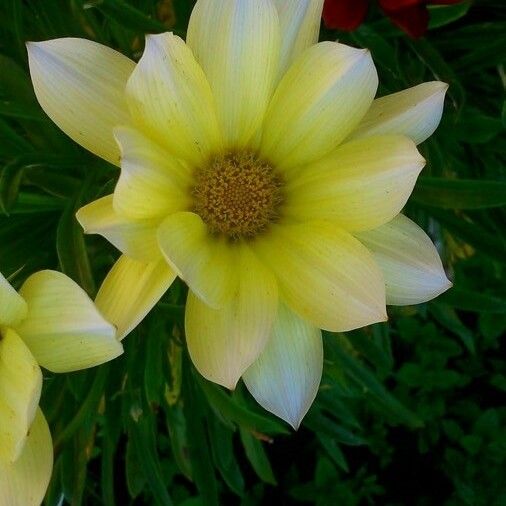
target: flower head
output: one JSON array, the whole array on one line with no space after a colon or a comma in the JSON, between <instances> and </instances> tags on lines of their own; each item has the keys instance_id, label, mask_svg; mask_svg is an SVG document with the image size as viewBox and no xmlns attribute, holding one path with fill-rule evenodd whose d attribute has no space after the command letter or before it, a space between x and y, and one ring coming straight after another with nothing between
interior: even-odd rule
<instances>
[{"instance_id":1,"label":"flower head","mask_svg":"<svg viewBox=\"0 0 506 506\"><path fill-rule=\"evenodd\" d=\"M185 326L189 352L196 367L206 378L233 389L241 376L258 402L296 427L315 398L321 376L323 359L321 329L343 331L386 320L386 303L409 304L429 300L449 287L439 256L426 234L400 213L425 162L415 147L433 133L440 119L446 84L433 81L374 101L378 80L370 52L331 42L316 43L323 1L316 0L199 0L192 14L186 43L172 33L147 36L145 52L137 65L121 55L90 41L62 39L29 45L30 70L38 100L52 119L72 138L105 159L122 166L115 192L82 208L76 216L87 232L102 234L124 253L103 282L96 303L124 337L157 302L178 274L189 286Z\"/></svg>"},{"instance_id":2,"label":"flower head","mask_svg":"<svg viewBox=\"0 0 506 506\"><path fill-rule=\"evenodd\" d=\"M38 506L42 501L51 475L53 458L51 437L45 418L38 407L42 384L42 374L38 364L54 372L74 371L103 363L116 357L122 353L122 345L116 340L114 327L103 318L87 295L71 280L62 274L54 271L42 271L28 278L18 294L0 273L0 504L18 506Z\"/></svg>"}]
</instances>

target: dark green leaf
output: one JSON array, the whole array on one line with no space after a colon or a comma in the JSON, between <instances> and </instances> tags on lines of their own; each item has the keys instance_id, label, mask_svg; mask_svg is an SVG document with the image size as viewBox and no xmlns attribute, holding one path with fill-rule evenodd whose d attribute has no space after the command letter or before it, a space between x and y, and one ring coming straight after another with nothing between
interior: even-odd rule
<instances>
[{"instance_id":1,"label":"dark green leaf","mask_svg":"<svg viewBox=\"0 0 506 506\"><path fill-rule=\"evenodd\" d=\"M500 181L474 180L457 180L438 178L420 177L413 193L414 201L424 205L437 207L445 209L475 209L488 208L502 206L506 204L506 182Z\"/></svg>"}]
</instances>

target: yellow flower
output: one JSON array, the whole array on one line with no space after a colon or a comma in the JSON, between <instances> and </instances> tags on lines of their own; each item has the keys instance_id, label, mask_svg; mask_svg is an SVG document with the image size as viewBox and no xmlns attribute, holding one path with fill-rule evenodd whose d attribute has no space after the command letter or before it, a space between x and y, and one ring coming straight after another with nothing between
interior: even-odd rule
<instances>
[{"instance_id":1,"label":"yellow flower","mask_svg":"<svg viewBox=\"0 0 506 506\"><path fill-rule=\"evenodd\" d=\"M379 80L369 52L332 42L317 43L322 0L199 0L192 13L186 43L171 33L147 36L145 52L137 65L117 52L92 42L78 39L61 39L28 44L31 77L40 104L58 126L81 145L122 168L115 192L86 206L76 215L87 233L100 233L124 253L105 280L95 302L124 336L145 316L178 275L190 286L186 310L186 335L190 355L198 370L208 379L233 389L241 377L260 404L296 427L314 399L320 382L323 358L321 330L345 331L387 319L385 304L412 304L429 300L450 287L436 250L424 232L400 213L425 162L414 146L431 135L440 121L446 84L435 81L374 100Z\"/></svg>"},{"instance_id":2,"label":"yellow flower","mask_svg":"<svg viewBox=\"0 0 506 506\"><path fill-rule=\"evenodd\" d=\"M54 372L74 371L104 363L122 354L122 347L115 337L115 328L104 319L82 289L63 274L52 271L41 271L28 278L18 294L0 273L0 504L11 506L38 506L42 502L52 472L53 454L51 437L45 418L38 407L42 383L42 374L38 364Z\"/></svg>"}]
</instances>

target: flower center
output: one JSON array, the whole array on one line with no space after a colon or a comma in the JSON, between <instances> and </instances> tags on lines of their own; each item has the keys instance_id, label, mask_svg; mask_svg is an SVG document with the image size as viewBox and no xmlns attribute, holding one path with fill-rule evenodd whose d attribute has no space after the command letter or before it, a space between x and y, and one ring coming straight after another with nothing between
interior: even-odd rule
<instances>
[{"instance_id":1,"label":"flower center","mask_svg":"<svg viewBox=\"0 0 506 506\"><path fill-rule=\"evenodd\" d=\"M192 191L194 202L193 210L203 219L212 232L225 235L233 239L244 238L251 238L267 228L269 224L276 220L282 199L281 192L282 181L274 172L271 166L267 163L258 159L254 154L246 152L237 152L216 157L206 166L198 170L195 177L196 183Z\"/></svg>"}]
</instances>

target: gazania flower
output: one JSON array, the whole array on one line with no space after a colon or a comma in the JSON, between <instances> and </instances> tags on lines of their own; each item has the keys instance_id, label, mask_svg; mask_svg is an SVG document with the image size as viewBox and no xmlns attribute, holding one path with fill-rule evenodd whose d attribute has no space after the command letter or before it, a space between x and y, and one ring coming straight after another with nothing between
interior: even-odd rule
<instances>
[{"instance_id":1,"label":"gazania flower","mask_svg":"<svg viewBox=\"0 0 506 506\"><path fill-rule=\"evenodd\" d=\"M29 277L18 294L0 273L0 504L8 506L37 506L41 504L51 475L53 456L51 436L44 416L38 407L42 383L42 375L39 365L53 372L65 372L78 370L103 363L116 357L122 353L122 347L115 337L115 328L103 318L85 292L63 274L52 271L42 271Z\"/></svg>"},{"instance_id":2,"label":"gazania flower","mask_svg":"<svg viewBox=\"0 0 506 506\"><path fill-rule=\"evenodd\" d=\"M96 154L122 167L115 192L80 209L77 217L87 232L102 234L124 253L102 284L96 303L122 336L126 335L161 297L178 274L189 286L186 314L186 337L191 359L204 377L232 389L241 377L255 398L266 408L296 427L316 396L323 362L321 330L345 331L387 319L385 304L412 304L428 300L450 287L439 258L429 238L409 219L399 215L425 162L414 145L430 136L440 120L446 84L433 81L374 101L378 80L370 52L331 42L316 44L322 1L199 0L192 13L186 43L171 33L147 36L145 52L137 65L108 48L86 40L62 39L29 44L30 69L35 90L43 109L71 137Z\"/></svg>"},{"instance_id":3,"label":"gazania flower","mask_svg":"<svg viewBox=\"0 0 506 506\"><path fill-rule=\"evenodd\" d=\"M429 19L429 12L426 5L447 5L461 2L463 0L379 0L379 4L385 15L389 17L391 21L410 36L415 38L421 36L427 31ZM356 29L364 20L369 6L369 0L325 0L323 12L323 17L326 27L333 29L339 29L349 31Z\"/></svg>"}]
</instances>

